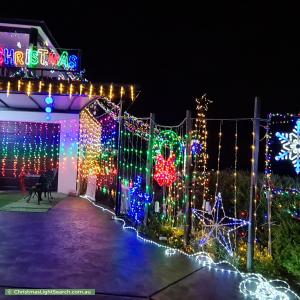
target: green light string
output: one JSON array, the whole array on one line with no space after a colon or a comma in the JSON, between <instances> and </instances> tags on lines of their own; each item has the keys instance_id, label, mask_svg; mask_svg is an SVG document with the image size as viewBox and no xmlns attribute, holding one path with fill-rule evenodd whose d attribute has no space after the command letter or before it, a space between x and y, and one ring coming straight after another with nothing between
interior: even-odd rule
<instances>
[{"instance_id":1,"label":"green light string","mask_svg":"<svg viewBox=\"0 0 300 300\"><path fill-rule=\"evenodd\" d=\"M129 179L130 179L129 176L129 168L130 164L129 166L130 152L129 145L130 145L129 141L130 137L130 133L131 132L127 131L127 135L125 136L127 136L126 140L127 144L126 148L127 152L126 163L126 178Z\"/></svg>"},{"instance_id":2,"label":"green light string","mask_svg":"<svg viewBox=\"0 0 300 300\"><path fill-rule=\"evenodd\" d=\"M118 169L120 176L119 174L120 178L118 179L123 180L124 178L125 173L124 166L125 166L124 157L125 156L124 147L123 147L125 140L124 142L125 137L124 133L125 129L124 128L124 123L123 126L120 137L121 137L120 146L120 170L121 168L120 172Z\"/></svg>"},{"instance_id":3,"label":"green light string","mask_svg":"<svg viewBox=\"0 0 300 300\"><path fill-rule=\"evenodd\" d=\"M131 154L130 157L130 179L134 180L133 175L133 165L132 161L133 163L134 150L133 143L134 139L134 135L132 133L130 143L131 144L130 153Z\"/></svg>"},{"instance_id":4,"label":"green light string","mask_svg":"<svg viewBox=\"0 0 300 300\"><path fill-rule=\"evenodd\" d=\"M140 137L136 136L135 151L135 164L134 173L134 177L135 179L137 175L137 171L138 157L138 148L139 138Z\"/></svg>"},{"instance_id":5,"label":"green light string","mask_svg":"<svg viewBox=\"0 0 300 300\"><path fill-rule=\"evenodd\" d=\"M139 174L143 173L142 172L142 159L143 145L143 141L144 140L140 139L140 146L138 154L139 158Z\"/></svg>"}]
</instances>

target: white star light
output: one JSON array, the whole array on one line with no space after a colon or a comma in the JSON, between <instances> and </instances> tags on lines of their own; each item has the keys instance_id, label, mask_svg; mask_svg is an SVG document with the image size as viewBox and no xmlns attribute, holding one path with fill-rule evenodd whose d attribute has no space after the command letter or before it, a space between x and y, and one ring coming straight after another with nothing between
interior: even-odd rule
<instances>
[{"instance_id":1,"label":"white star light","mask_svg":"<svg viewBox=\"0 0 300 300\"><path fill-rule=\"evenodd\" d=\"M230 234L235 231L239 228L248 225L248 222L244 220L228 217L225 214L221 194L220 192L216 197L214 205L211 214L205 211L194 209L193 210L194 215L201 221L204 227L208 229L208 233L200 240L200 246L204 246L209 240L215 239L222 245L231 257L233 255L233 251Z\"/></svg>"},{"instance_id":2,"label":"white star light","mask_svg":"<svg viewBox=\"0 0 300 300\"><path fill-rule=\"evenodd\" d=\"M282 149L280 151L276 157L275 155L275 160L290 160L292 163L294 167L297 174L299 174L300 172L300 119L298 119L295 126L292 131L291 133L284 133L276 132L276 137L278 138L282 145Z\"/></svg>"}]
</instances>

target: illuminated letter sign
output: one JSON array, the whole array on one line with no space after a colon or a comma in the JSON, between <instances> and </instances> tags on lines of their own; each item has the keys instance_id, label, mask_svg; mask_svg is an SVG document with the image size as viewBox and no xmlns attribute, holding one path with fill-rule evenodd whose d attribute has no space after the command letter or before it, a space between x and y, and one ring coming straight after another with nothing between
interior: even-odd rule
<instances>
[{"instance_id":1,"label":"illuminated letter sign","mask_svg":"<svg viewBox=\"0 0 300 300\"><path fill-rule=\"evenodd\" d=\"M12 49L4 48L4 63L7 65L12 65L13 67L14 63L14 49Z\"/></svg>"},{"instance_id":2,"label":"illuminated letter sign","mask_svg":"<svg viewBox=\"0 0 300 300\"><path fill-rule=\"evenodd\" d=\"M0 47L0 65L1 67L4 61L4 57L3 59L4 52L3 48Z\"/></svg>"},{"instance_id":3,"label":"illuminated letter sign","mask_svg":"<svg viewBox=\"0 0 300 300\"><path fill-rule=\"evenodd\" d=\"M14 61L16 66L24 66L24 53L21 51L16 51L15 53L15 57Z\"/></svg>"},{"instance_id":4,"label":"illuminated letter sign","mask_svg":"<svg viewBox=\"0 0 300 300\"><path fill-rule=\"evenodd\" d=\"M10 48L0 48L0 66L5 67L22 67L27 66L30 68L51 69L59 71L60 70L74 71L78 70L79 64L79 57L72 52L64 50L59 53L57 50L53 51L49 51L48 49L40 48L28 48L23 50Z\"/></svg>"}]
</instances>

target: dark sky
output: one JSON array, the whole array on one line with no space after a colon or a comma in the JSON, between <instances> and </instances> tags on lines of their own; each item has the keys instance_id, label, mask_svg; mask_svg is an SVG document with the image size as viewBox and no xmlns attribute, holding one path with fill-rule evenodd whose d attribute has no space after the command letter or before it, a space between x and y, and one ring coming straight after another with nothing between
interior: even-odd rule
<instances>
[{"instance_id":1,"label":"dark sky","mask_svg":"<svg viewBox=\"0 0 300 300\"><path fill-rule=\"evenodd\" d=\"M1 16L44 20L47 24L60 46L64 48L80 48L83 52L83 62L88 80L96 81L137 84L141 89L141 94L129 111L140 116L147 116L151 112L156 113L158 121L166 124L179 121L184 118L185 110L194 107L194 98L206 92L213 101L209 113L209 117L243 117L252 116L254 96L260 96L262 100L262 112L278 111L299 113L299 75L300 65L299 61L300 49L299 45L300 31L298 12L295 7L270 6L265 7L242 4L230 7L227 3L220 7L216 2L209 6L188 4L188 1L163 6L156 4L144 5L145 0L137 4L127 2L122 4L115 1L95 1L97 5L84 0L81 5L69 2L63 4L57 3L33 2L20 4L12 9L9 2L1 6Z\"/></svg>"}]
</instances>

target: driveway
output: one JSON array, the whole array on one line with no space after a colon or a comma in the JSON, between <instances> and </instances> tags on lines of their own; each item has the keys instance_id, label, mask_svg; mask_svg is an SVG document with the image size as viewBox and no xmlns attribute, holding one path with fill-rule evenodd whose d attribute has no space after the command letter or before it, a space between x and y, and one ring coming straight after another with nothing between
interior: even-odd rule
<instances>
[{"instance_id":1,"label":"driveway","mask_svg":"<svg viewBox=\"0 0 300 300\"><path fill-rule=\"evenodd\" d=\"M181 254L166 256L164 249L137 239L135 232L122 229L121 222L113 219L111 215L94 206L87 200L74 197L70 197L63 200L47 213L0 212L0 282L1 290L0 299L20 299L38 298L29 296L7 297L3 296L5 287L28 288L85 288L96 289L96 296L84 297L91 299L108 299L112 300L129 299L186 299L190 300L197 299L243 299L238 287L241 277L237 275L224 273L212 270L202 266L194 259L189 258ZM78 299L78 296L72 297L55 296L54 299Z\"/></svg>"}]
</instances>

